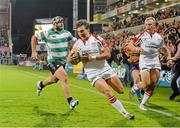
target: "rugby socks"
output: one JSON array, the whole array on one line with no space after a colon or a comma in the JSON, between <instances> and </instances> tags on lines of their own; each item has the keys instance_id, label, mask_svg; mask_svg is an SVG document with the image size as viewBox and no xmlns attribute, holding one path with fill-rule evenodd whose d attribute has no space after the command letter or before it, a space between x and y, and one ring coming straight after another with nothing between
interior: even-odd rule
<instances>
[{"instance_id":1,"label":"rugby socks","mask_svg":"<svg viewBox=\"0 0 180 128\"><path fill-rule=\"evenodd\" d=\"M71 100L73 100L73 98L72 97L68 97L67 100L70 105Z\"/></svg>"},{"instance_id":2,"label":"rugby socks","mask_svg":"<svg viewBox=\"0 0 180 128\"><path fill-rule=\"evenodd\" d=\"M42 89L43 88L46 86L43 85L43 81L41 81L39 85Z\"/></svg>"},{"instance_id":3,"label":"rugby socks","mask_svg":"<svg viewBox=\"0 0 180 128\"><path fill-rule=\"evenodd\" d=\"M136 94L138 99L142 99L140 90L139 89L135 91Z\"/></svg>"},{"instance_id":4,"label":"rugby socks","mask_svg":"<svg viewBox=\"0 0 180 128\"><path fill-rule=\"evenodd\" d=\"M133 92L137 92L135 91L138 90L137 85L135 83L131 89Z\"/></svg>"},{"instance_id":5,"label":"rugby socks","mask_svg":"<svg viewBox=\"0 0 180 128\"><path fill-rule=\"evenodd\" d=\"M133 88L133 91L135 91L136 95L139 101L139 99L142 99L140 90L139 89L137 89L137 85L132 82L130 85L132 89L132 87L135 87ZM136 90L137 89L137 90Z\"/></svg>"},{"instance_id":6,"label":"rugby socks","mask_svg":"<svg viewBox=\"0 0 180 128\"><path fill-rule=\"evenodd\" d=\"M128 114L128 113L123 106L119 100L115 98L117 97L113 96L109 98L109 101L115 109L116 109L121 113L124 115Z\"/></svg>"},{"instance_id":7,"label":"rugby socks","mask_svg":"<svg viewBox=\"0 0 180 128\"><path fill-rule=\"evenodd\" d=\"M141 104L144 105L146 104L151 95L149 95L149 94L145 92L144 95L143 99L142 100Z\"/></svg>"}]
</instances>

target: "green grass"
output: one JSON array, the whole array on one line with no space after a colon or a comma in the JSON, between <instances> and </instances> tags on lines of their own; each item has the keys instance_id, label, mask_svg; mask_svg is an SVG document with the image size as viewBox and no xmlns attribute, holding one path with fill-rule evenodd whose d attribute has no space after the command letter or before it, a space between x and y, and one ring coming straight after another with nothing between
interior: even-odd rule
<instances>
[{"instance_id":1,"label":"green grass","mask_svg":"<svg viewBox=\"0 0 180 128\"><path fill-rule=\"evenodd\" d=\"M80 100L80 105L76 109L71 111L69 110L67 102L62 93L59 83L54 84L45 88L41 96L39 98L36 94L36 83L37 81L45 78L49 75L49 71L41 71L33 70L29 67L5 66L0 65L0 127L66 127L70 126L75 127L180 127L180 97L177 97L175 101L169 101L168 98L172 92L170 88L157 87L148 105L150 109L146 112L138 110L138 103L135 96L132 100L129 99L128 94L130 88L128 87L125 88L125 93L121 95L114 93L123 103L125 107L128 111L132 113L136 116L135 120L131 121L127 120L112 107L107 101L106 97L100 94L94 87L90 86L90 83L86 80L81 80L76 78L76 74L69 74L69 82L73 96L74 97Z\"/></svg>"}]
</instances>

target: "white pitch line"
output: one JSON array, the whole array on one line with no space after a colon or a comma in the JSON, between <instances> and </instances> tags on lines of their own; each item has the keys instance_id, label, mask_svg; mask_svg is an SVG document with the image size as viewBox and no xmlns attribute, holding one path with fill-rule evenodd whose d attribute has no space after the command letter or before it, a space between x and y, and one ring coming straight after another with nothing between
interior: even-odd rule
<instances>
[{"instance_id":1,"label":"white pitch line","mask_svg":"<svg viewBox=\"0 0 180 128\"><path fill-rule=\"evenodd\" d=\"M148 106L148 110L158 113L159 113L168 117L175 118L173 119L180 120L180 117L175 116L172 114L168 112L165 112L157 109L149 108ZM72 86L80 89L83 90L96 94L103 96L105 96L99 92L89 89L81 87L78 86L74 84L69 84ZM38 77L39 78L43 78L44 80L45 77L41 75L36 74L31 72L21 70L21 71L31 75L34 76ZM131 102L130 102L122 100L121 101L127 104L134 105L134 106L138 106L139 105Z\"/></svg>"}]
</instances>

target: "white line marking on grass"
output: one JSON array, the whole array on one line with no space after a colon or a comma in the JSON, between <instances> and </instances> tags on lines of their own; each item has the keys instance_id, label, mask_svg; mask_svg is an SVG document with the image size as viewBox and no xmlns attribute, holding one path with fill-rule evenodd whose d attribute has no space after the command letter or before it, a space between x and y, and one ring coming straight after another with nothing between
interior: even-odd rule
<instances>
[{"instance_id":1,"label":"white line marking on grass","mask_svg":"<svg viewBox=\"0 0 180 128\"><path fill-rule=\"evenodd\" d=\"M154 112L160 113L164 115L169 117L173 117L175 119L180 120L180 117L174 116L173 114L166 112L161 111L156 109L150 108L148 106L148 110L150 110Z\"/></svg>"},{"instance_id":2,"label":"white line marking on grass","mask_svg":"<svg viewBox=\"0 0 180 128\"><path fill-rule=\"evenodd\" d=\"M175 118L173 119L180 120L180 117L177 117L170 113L155 109L151 108L148 107L148 110L158 113L159 113L168 117ZM105 96L99 92L89 89L77 86L77 85L71 83L70 85L72 86L80 89L83 90L96 94L103 96ZM43 78L44 80L45 77L41 75L34 73L26 71L21 70L23 71L21 72L24 72L33 76L35 76L39 78ZM122 100L121 101L127 104L134 105L134 106L138 106L139 105L131 102L130 102Z\"/></svg>"}]
</instances>

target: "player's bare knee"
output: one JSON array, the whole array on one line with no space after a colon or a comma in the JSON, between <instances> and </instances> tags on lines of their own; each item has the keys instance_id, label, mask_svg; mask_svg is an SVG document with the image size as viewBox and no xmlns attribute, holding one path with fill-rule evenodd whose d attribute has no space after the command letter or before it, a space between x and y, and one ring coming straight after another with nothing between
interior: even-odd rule
<instances>
[{"instance_id":1,"label":"player's bare knee","mask_svg":"<svg viewBox=\"0 0 180 128\"><path fill-rule=\"evenodd\" d=\"M146 90L146 92L145 92L148 96L152 96L153 95L153 91L151 90Z\"/></svg>"},{"instance_id":2,"label":"player's bare knee","mask_svg":"<svg viewBox=\"0 0 180 128\"><path fill-rule=\"evenodd\" d=\"M117 100L115 96L112 96L108 98L108 102L112 104L113 103Z\"/></svg>"},{"instance_id":3,"label":"player's bare knee","mask_svg":"<svg viewBox=\"0 0 180 128\"><path fill-rule=\"evenodd\" d=\"M103 93L107 96L111 95L112 93L110 89L106 89L102 91L104 92Z\"/></svg>"},{"instance_id":4,"label":"player's bare knee","mask_svg":"<svg viewBox=\"0 0 180 128\"><path fill-rule=\"evenodd\" d=\"M67 84L67 79L65 79L63 80L64 84Z\"/></svg>"},{"instance_id":5,"label":"player's bare knee","mask_svg":"<svg viewBox=\"0 0 180 128\"><path fill-rule=\"evenodd\" d=\"M116 91L117 93L122 94L124 93L124 88L118 88Z\"/></svg>"},{"instance_id":6,"label":"player's bare knee","mask_svg":"<svg viewBox=\"0 0 180 128\"><path fill-rule=\"evenodd\" d=\"M157 82L156 81L152 81L150 85L153 87L154 85L154 88Z\"/></svg>"},{"instance_id":7,"label":"player's bare knee","mask_svg":"<svg viewBox=\"0 0 180 128\"><path fill-rule=\"evenodd\" d=\"M53 83L57 83L58 81L58 79L56 78L52 80Z\"/></svg>"},{"instance_id":8,"label":"player's bare knee","mask_svg":"<svg viewBox=\"0 0 180 128\"><path fill-rule=\"evenodd\" d=\"M60 77L61 77L65 79L69 78L68 77L67 73L62 73Z\"/></svg>"},{"instance_id":9,"label":"player's bare knee","mask_svg":"<svg viewBox=\"0 0 180 128\"><path fill-rule=\"evenodd\" d=\"M52 83L57 83L58 79L54 76L50 77L51 84Z\"/></svg>"},{"instance_id":10,"label":"player's bare knee","mask_svg":"<svg viewBox=\"0 0 180 128\"><path fill-rule=\"evenodd\" d=\"M147 88L150 84L150 82L142 82L142 83L140 88L144 89L142 88Z\"/></svg>"},{"instance_id":11,"label":"player's bare knee","mask_svg":"<svg viewBox=\"0 0 180 128\"><path fill-rule=\"evenodd\" d=\"M67 81L68 81L67 77L61 76L60 80L63 85L67 85Z\"/></svg>"}]
</instances>

